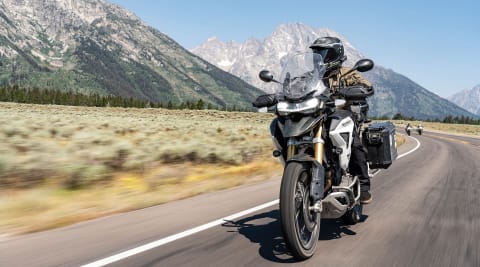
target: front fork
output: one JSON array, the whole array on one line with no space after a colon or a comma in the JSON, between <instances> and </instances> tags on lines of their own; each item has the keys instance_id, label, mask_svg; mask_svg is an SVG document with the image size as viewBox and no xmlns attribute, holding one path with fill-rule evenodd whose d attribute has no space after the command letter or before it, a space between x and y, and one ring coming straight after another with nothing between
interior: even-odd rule
<instances>
[{"instance_id":1,"label":"front fork","mask_svg":"<svg viewBox=\"0 0 480 267\"><path fill-rule=\"evenodd\" d=\"M323 166L324 148L324 140L322 139L323 123L320 123L320 125L315 133L315 136L313 140L314 150L314 157L315 159L312 165L312 177L310 191L314 205L313 204L312 210L315 212L322 212L321 199L324 193L325 179L325 170Z\"/></svg>"},{"instance_id":2,"label":"front fork","mask_svg":"<svg viewBox=\"0 0 480 267\"><path fill-rule=\"evenodd\" d=\"M320 124L313 140L314 146L315 160L321 164L323 163L324 151L324 141L322 138L322 134L323 126L324 125Z\"/></svg>"},{"instance_id":3,"label":"front fork","mask_svg":"<svg viewBox=\"0 0 480 267\"><path fill-rule=\"evenodd\" d=\"M324 152L324 142L321 135L322 135L323 126L321 124L315 134L315 138L313 139L314 149L314 157L317 162L321 164L322 164L323 160ZM291 159L295 155L297 151L296 147L295 142L293 139L289 139L287 145L287 160Z\"/></svg>"},{"instance_id":4,"label":"front fork","mask_svg":"<svg viewBox=\"0 0 480 267\"><path fill-rule=\"evenodd\" d=\"M321 199L324 193L325 177L325 172L324 168L322 164L324 155L324 140L322 139L323 123L320 123L320 125L316 131L313 140L312 140L314 148L314 159L312 162L312 178L310 188L310 195L314 204L310 209L315 212L322 212ZM294 139L290 139L287 144L287 160L293 158L297 152Z\"/></svg>"}]
</instances>

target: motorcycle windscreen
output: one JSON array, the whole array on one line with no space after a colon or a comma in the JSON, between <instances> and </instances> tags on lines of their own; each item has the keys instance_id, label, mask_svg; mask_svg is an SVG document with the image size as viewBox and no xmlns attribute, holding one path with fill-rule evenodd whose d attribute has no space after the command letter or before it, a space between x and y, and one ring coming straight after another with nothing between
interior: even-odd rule
<instances>
[{"instance_id":1,"label":"motorcycle windscreen","mask_svg":"<svg viewBox=\"0 0 480 267\"><path fill-rule=\"evenodd\" d=\"M320 94L324 92L327 89L322 79L326 71L326 66L321 55L316 53L306 52L299 53L286 57L280 78L281 84L278 85L278 92L290 100L300 100L314 91Z\"/></svg>"}]
</instances>

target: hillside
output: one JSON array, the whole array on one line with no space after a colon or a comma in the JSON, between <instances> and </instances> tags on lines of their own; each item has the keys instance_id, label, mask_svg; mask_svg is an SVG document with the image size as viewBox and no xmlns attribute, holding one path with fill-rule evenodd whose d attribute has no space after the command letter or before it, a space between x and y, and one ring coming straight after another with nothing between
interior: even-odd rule
<instances>
[{"instance_id":1,"label":"hillside","mask_svg":"<svg viewBox=\"0 0 480 267\"><path fill-rule=\"evenodd\" d=\"M448 98L451 102L455 103L461 107L471 112L480 116L480 85L477 85L471 89L467 89L453 95Z\"/></svg>"},{"instance_id":2,"label":"hillside","mask_svg":"<svg viewBox=\"0 0 480 267\"><path fill-rule=\"evenodd\" d=\"M46 1L24 0L26 1L5 0L0 3L0 50L0 85L15 84L24 87L34 87L92 93L92 92L137 98L154 102L177 102L202 99L208 103L221 106L234 105L241 107L249 107L252 100L260 93L258 89L227 73L192 54L166 35L147 25L132 13L116 5L100 0L68 0Z\"/></svg>"}]
</instances>

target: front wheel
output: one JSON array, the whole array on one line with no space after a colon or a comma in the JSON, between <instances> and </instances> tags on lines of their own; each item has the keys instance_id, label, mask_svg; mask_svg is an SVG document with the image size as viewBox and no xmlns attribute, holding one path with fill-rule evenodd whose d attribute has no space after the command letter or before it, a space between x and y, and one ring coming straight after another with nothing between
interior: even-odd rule
<instances>
[{"instance_id":1,"label":"front wheel","mask_svg":"<svg viewBox=\"0 0 480 267\"><path fill-rule=\"evenodd\" d=\"M310 196L311 168L308 164L296 162L289 162L286 167L283 175L280 193L280 216L282 228L286 243L290 248L295 258L302 260L309 258L314 254L318 240L320 231L320 213L311 211L310 208L313 204Z\"/></svg>"}]
</instances>

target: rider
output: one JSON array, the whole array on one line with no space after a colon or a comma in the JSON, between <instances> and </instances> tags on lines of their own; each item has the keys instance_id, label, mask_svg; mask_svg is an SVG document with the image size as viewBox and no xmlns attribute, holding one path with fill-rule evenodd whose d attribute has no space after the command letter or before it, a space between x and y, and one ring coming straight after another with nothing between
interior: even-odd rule
<instances>
[{"instance_id":1,"label":"rider","mask_svg":"<svg viewBox=\"0 0 480 267\"><path fill-rule=\"evenodd\" d=\"M340 80L341 76L350 71L350 68L342 67L343 62L347 59L344 53L344 48L341 40L335 37L322 37L315 40L310 47L313 53L321 55L327 68L323 78L325 85L331 89L333 94L340 85L345 86L362 85L366 88L373 94L373 88L370 82L362 77L357 71L350 72ZM352 151L349 167L350 172L359 177L361 189L360 203L367 204L372 201L370 190L370 177L368 172L368 168L366 156L367 151L361 142L359 137L354 130L354 136L353 140ZM286 155L286 142L277 126L277 119L275 119L270 126L273 141L276 146L282 153L282 162L284 162ZM277 100L275 94L260 96L252 105L259 107L264 106L268 102L270 106L277 104ZM314 64L316 67L315 61L318 57L314 57ZM347 103L347 107L352 103Z\"/></svg>"},{"instance_id":2,"label":"rider","mask_svg":"<svg viewBox=\"0 0 480 267\"><path fill-rule=\"evenodd\" d=\"M333 92L341 86L350 86L361 85L365 87L373 94L373 88L370 82L362 77L357 71L350 72L340 80L341 76L350 71L352 69L345 67L341 67L346 58L344 54L344 48L341 40L335 37L322 37L315 40L313 44L310 47L313 53L317 53L322 55L324 62L327 66L327 70L324 76L324 82L331 90ZM356 131L354 131L352 150L349 167L351 174L359 176L361 191L360 202L363 204L369 204L372 200L370 189L370 177L368 172L368 168L366 155L367 151L363 145ZM364 100L362 104L366 104L366 100ZM364 120L367 114L363 114ZM347 107L352 103L347 103Z\"/></svg>"}]
</instances>

